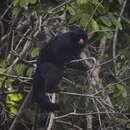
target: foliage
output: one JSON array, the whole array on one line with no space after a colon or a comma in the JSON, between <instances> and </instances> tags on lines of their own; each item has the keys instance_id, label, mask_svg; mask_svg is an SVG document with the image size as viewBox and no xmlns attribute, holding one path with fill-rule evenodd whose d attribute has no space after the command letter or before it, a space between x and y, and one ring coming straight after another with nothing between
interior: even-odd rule
<instances>
[{"instance_id":1,"label":"foliage","mask_svg":"<svg viewBox=\"0 0 130 130\"><path fill-rule=\"evenodd\" d=\"M130 59L129 61L130 53L130 15L129 11L130 7L130 2L127 0L63 0L21 0L14 0L10 3L11 5L10 16L8 20L3 20L0 13L0 27L0 81L0 129L5 130L10 128L12 121L8 119L14 119L14 115L20 110L22 102L24 103L26 96L32 87L32 81L33 73L35 70L36 64L35 64L40 48L46 44L45 41L58 34L67 30L72 25L79 25L85 29L88 33L89 39L93 47L87 50L86 55L88 56L94 57L97 61L95 68L86 72L82 72L68 69L65 73L65 77L60 85L62 91L58 96L59 101L64 103L64 107L60 112L56 113L57 117L67 113L70 113L63 118L55 119L54 129L58 130L63 129L88 129L89 120L91 115L92 119L92 126L94 130L100 129L121 130L130 128L130 87L129 89L130 81ZM35 103L31 102L24 108L23 113L19 116L21 119L16 127L23 129L38 129L47 128L49 118L47 119L49 114L41 111ZM107 40L105 42L101 42L104 36ZM6 125L9 124L7 129ZM91 61L88 61L91 65Z\"/></svg>"}]
</instances>

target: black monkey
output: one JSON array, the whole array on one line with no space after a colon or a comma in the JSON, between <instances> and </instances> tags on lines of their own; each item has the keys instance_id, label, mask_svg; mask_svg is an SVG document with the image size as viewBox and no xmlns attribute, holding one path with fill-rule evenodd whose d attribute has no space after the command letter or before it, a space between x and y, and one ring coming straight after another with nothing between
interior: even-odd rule
<instances>
[{"instance_id":1,"label":"black monkey","mask_svg":"<svg viewBox=\"0 0 130 130\"><path fill-rule=\"evenodd\" d=\"M55 92L56 88L58 84L61 80L63 76L64 71L66 67L70 67L76 69L86 69L86 67L80 62L75 63L71 64L67 64L72 60L77 59L79 59L82 48L84 48L88 41L86 32L80 28L75 28L74 30L66 33L64 33L53 38L46 44L45 45L40 52L37 62L37 68L33 78L33 96L35 100L39 105L42 109L44 109L48 111L52 111L58 110L60 109L60 105L57 103L52 103L46 93L51 93Z\"/></svg>"}]
</instances>

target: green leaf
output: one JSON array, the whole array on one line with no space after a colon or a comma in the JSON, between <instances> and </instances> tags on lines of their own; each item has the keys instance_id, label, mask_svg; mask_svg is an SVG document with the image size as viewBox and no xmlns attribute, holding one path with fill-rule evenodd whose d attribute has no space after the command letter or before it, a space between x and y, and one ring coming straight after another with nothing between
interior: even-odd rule
<instances>
[{"instance_id":1,"label":"green leaf","mask_svg":"<svg viewBox=\"0 0 130 130\"><path fill-rule=\"evenodd\" d=\"M10 79L6 80L6 85L9 87L6 89L11 90L12 90L12 84L14 81L14 79Z\"/></svg>"},{"instance_id":2,"label":"green leaf","mask_svg":"<svg viewBox=\"0 0 130 130\"><path fill-rule=\"evenodd\" d=\"M127 96L127 91L125 91L127 90L123 91L122 95L125 99Z\"/></svg>"},{"instance_id":3,"label":"green leaf","mask_svg":"<svg viewBox=\"0 0 130 130\"><path fill-rule=\"evenodd\" d=\"M122 21L123 19L126 23L130 24L130 19L129 19L126 17L122 16Z\"/></svg>"},{"instance_id":4,"label":"green leaf","mask_svg":"<svg viewBox=\"0 0 130 130\"><path fill-rule=\"evenodd\" d=\"M67 6L67 9L72 16L75 15L76 15L76 13L74 9L75 8L70 7L72 6Z\"/></svg>"},{"instance_id":5,"label":"green leaf","mask_svg":"<svg viewBox=\"0 0 130 130\"><path fill-rule=\"evenodd\" d=\"M97 6L100 2L97 0L88 0L91 2L95 5Z\"/></svg>"},{"instance_id":6,"label":"green leaf","mask_svg":"<svg viewBox=\"0 0 130 130\"><path fill-rule=\"evenodd\" d=\"M115 17L112 15L109 16L109 17L111 20L114 26L115 25L118 29L122 30L122 26L120 21Z\"/></svg>"},{"instance_id":7,"label":"green leaf","mask_svg":"<svg viewBox=\"0 0 130 130\"><path fill-rule=\"evenodd\" d=\"M85 26L87 22L90 16L88 16L90 15L86 13L82 13L80 16L80 25L84 26L84 24Z\"/></svg>"},{"instance_id":8,"label":"green leaf","mask_svg":"<svg viewBox=\"0 0 130 130\"><path fill-rule=\"evenodd\" d=\"M25 68L23 64L17 64L15 68L16 73L19 75L23 76L24 72L24 68Z\"/></svg>"},{"instance_id":9,"label":"green leaf","mask_svg":"<svg viewBox=\"0 0 130 130\"><path fill-rule=\"evenodd\" d=\"M30 1L31 0L19 0L19 3L21 7L23 7L28 6L28 5Z\"/></svg>"},{"instance_id":10,"label":"green leaf","mask_svg":"<svg viewBox=\"0 0 130 130\"><path fill-rule=\"evenodd\" d=\"M30 0L31 5L32 4L34 4L38 1L36 0Z\"/></svg>"},{"instance_id":11,"label":"green leaf","mask_svg":"<svg viewBox=\"0 0 130 130\"><path fill-rule=\"evenodd\" d=\"M128 97L127 96L127 92L125 86L121 84L118 84L117 87L119 91L119 92L122 96L124 98Z\"/></svg>"},{"instance_id":12,"label":"green leaf","mask_svg":"<svg viewBox=\"0 0 130 130\"><path fill-rule=\"evenodd\" d=\"M130 121L127 125L127 129L128 127L130 130Z\"/></svg>"},{"instance_id":13,"label":"green leaf","mask_svg":"<svg viewBox=\"0 0 130 130\"><path fill-rule=\"evenodd\" d=\"M8 94L9 97L12 102L19 102L22 98L21 94Z\"/></svg>"},{"instance_id":14,"label":"green leaf","mask_svg":"<svg viewBox=\"0 0 130 130\"><path fill-rule=\"evenodd\" d=\"M95 30L99 30L99 26L95 20L92 20L91 23L92 28Z\"/></svg>"},{"instance_id":15,"label":"green leaf","mask_svg":"<svg viewBox=\"0 0 130 130\"><path fill-rule=\"evenodd\" d=\"M112 39L113 35L113 32L106 32L106 36L108 39Z\"/></svg>"},{"instance_id":16,"label":"green leaf","mask_svg":"<svg viewBox=\"0 0 130 130\"><path fill-rule=\"evenodd\" d=\"M32 77L33 71L33 67L30 67L27 71L27 76Z\"/></svg>"},{"instance_id":17,"label":"green leaf","mask_svg":"<svg viewBox=\"0 0 130 130\"><path fill-rule=\"evenodd\" d=\"M33 58L37 56L38 56L39 52L39 48L33 48L31 52L31 57Z\"/></svg>"},{"instance_id":18,"label":"green leaf","mask_svg":"<svg viewBox=\"0 0 130 130\"><path fill-rule=\"evenodd\" d=\"M77 0L77 4L79 5L83 5L88 3L89 0Z\"/></svg>"},{"instance_id":19,"label":"green leaf","mask_svg":"<svg viewBox=\"0 0 130 130\"><path fill-rule=\"evenodd\" d=\"M109 17L114 25L116 25L117 21L116 17L112 15L109 16Z\"/></svg>"},{"instance_id":20,"label":"green leaf","mask_svg":"<svg viewBox=\"0 0 130 130\"><path fill-rule=\"evenodd\" d=\"M120 84L117 85L118 90L122 91L123 90L123 86Z\"/></svg>"},{"instance_id":21,"label":"green leaf","mask_svg":"<svg viewBox=\"0 0 130 130\"><path fill-rule=\"evenodd\" d=\"M105 9L102 4L100 0L100 3L99 0L89 0L94 6L95 4L95 9L98 5L97 11L101 14L105 13Z\"/></svg>"},{"instance_id":22,"label":"green leaf","mask_svg":"<svg viewBox=\"0 0 130 130\"><path fill-rule=\"evenodd\" d=\"M113 26L112 25L112 23L110 19L108 18L110 17L104 16L103 16L100 18L103 23L109 27Z\"/></svg>"},{"instance_id":23,"label":"green leaf","mask_svg":"<svg viewBox=\"0 0 130 130\"><path fill-rule=\"evenodd\" d=\"M7 70L4 68L0 68L0 72L1 74L5 72Z\"/></svg>"},{"instance_id":24,"label":"green leaf","mask_svg":"<svg viewBox=\"0 0 130 130\"><path fill-rule=\"evenodd\" d=\"M22 99L22 97L23 99L22 94L18 93L20 94L16 93L11 93L13 94L9 94L8 93L6 102L9 109L10 113L16 114L18 105L19 105L19 103Z\"/></svg>"},{"instance_id":25,"label":"green leaf","mask_svg":"<svg viewBox=\"0 0 130 130\"><path fill-rule=\"evenodd\" d=\"M123 4L123 0L119 0L117 1L121 4L119 5Z\"/></svg>"},{"instance_id":26,"label":"green leaf","mask_svg":"<svg viewBox=\"0 0 130 130\"><path fill-rule=\"evenodd\" d=\"M10 108L10 113L14 114L14 116L17 112L17 108L12 106Z\"/></svg>"},{"instance_id":27,"label":"green leaf","mask_svg":"<svg viewBox=\"0 0 130 130\"><path fill-rule=\"evenodd\" d=\"M121 22L117 20L117 22L116 27L121 30L123 29L122 26Z\"/></svg>"}]
</instances>

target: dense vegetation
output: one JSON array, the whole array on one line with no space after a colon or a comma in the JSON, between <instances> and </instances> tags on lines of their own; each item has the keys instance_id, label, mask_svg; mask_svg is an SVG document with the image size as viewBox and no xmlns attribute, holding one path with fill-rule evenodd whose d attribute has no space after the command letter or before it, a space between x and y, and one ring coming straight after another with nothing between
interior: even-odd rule
<instances>
[{"instance_id":1,"label":"dense vegetation","mask_svg":"<svg viewBox=\"0 0 130 130\"><path fill-rule=\"evenodd\" d=\"M130 1L126 0L1 0L0 7L0 129L3 130L53 130L98 130L126 130L130 129L130 49ZM64 78L59 86L61 89L61 93L52 95L52 101L59 100L64 105L62 110L54 113L43 112L32 99L32 76L36 66L36 60L40 49L45 43L48 40L59 33L67 31L71 25L79 25L85 29L88 33L90 44L91 42L91 49L86 48L82 54L82 58L91 58L84 61L90 68L87 72L78 71L69 69L65 72Z\"/></svg>"}]
</instances>

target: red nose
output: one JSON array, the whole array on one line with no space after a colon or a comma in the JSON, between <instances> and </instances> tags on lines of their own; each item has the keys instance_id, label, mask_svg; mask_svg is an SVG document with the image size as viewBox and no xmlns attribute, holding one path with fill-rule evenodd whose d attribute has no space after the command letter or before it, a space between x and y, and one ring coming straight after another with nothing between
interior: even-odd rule
<instances>
[{"instance_id":1,"label":"red nose","mask_svg":"<svg viewBox=\"0 0 130 130\"><path fill-rule=\"evenodd\" d=\"M85 43L84 39L81 38L79 41L80 46L81 45L84 45Z\"/></svg>"}]
</instances>

